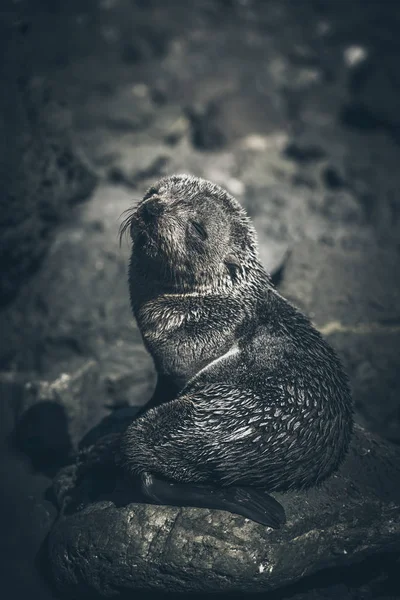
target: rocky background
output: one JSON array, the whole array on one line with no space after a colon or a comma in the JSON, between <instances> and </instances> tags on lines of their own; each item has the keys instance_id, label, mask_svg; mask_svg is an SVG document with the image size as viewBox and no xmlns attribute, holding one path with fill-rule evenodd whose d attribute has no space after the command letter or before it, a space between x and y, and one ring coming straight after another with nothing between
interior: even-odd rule
<instances>
[{"instance_id":1,"label":"rocky background","mask_svg":"<svg viewBox=\"0 0 400 600\"><path fill-rule=\"evenodd\" d=\"M197 0L75 0L67 3L56 0L4 1L0 10L1 89L0 100L0 381L2 464L1 532L0 542L2 585L6 598L55 598L34 567L37 553L58 512L46 492L57 469L67 462L83 435L119 406L146 403L154 385L154 372L130 313L126 277L129 243L117 244L121 213L139 198L155 178L175 172L188 172L219 182L241 201L255 222L263 261L282 293L306 312L341 355L351 380L359 423L397 445L400 441L400 279L399 275L400 229L400 9L391 0ZM369 563L308 578L272 594L270 598L399 598L396 559L390 547Z\"/></svg>"}]
</instances>

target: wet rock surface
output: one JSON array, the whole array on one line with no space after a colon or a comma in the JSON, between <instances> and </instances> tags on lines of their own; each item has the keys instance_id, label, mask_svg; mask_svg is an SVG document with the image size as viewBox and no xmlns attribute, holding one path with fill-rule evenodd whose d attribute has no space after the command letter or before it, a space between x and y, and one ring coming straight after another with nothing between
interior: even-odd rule
<instances>
[{"instance_id":1,"label":"wet rock surface","mask_svg":"<svg viewBox=\"0 0 400 600\"><path fill-rule=\"evenodd\" d=\"M126 278L129 244L117 245L120 216L159 175L186 171L221 183L243 203L257 227L261 258L283 294L308 313L341 356L351 378L358 422L392 441L400 442L398 276L400 211L399 184L398 90L395 65L398 52L398 10L394 2L326 2L198 1L188 11L186 2L112 0L104 2L35 3L9 3L18 23L28 23L28 66L34 65L31 83L15 105L8 94L0 102L2 116L20 114L27 136L13 153L0 149L7 160L1 163L14 194L26 194L26 208L4 201L0 223L21 224L28 243L16 244L10 227L5 238L13 271L3 276L5 293L16 300L0 311L1 402L4 413L4 479L9 481L2 519L6 582L11 597L50 596L33 569L34 556L55 518L55 509L43 496L54 470L69 458L86 432L105 433L117 407L145 404L154 386L154 371L131 316ZM284 586L280 597L335 598L395 596L383 556L392 551L398 525L388 533L389 507L381 498L375 505L366 481L358 485L367 507L358 521L351 486L340 488L354 503L340 511L334 501L336 480L330 482L333 501L305 507L295 498L290 532L272 532L275 550L297 548L296 535L304 548L302 568L288 575L283 558L272 572L253 573L248 551L250 537L259 557L269 556L267 533L230 515L142 506L119 508L110 500L97 502L58 522L52 537L53 573L61 586L68 580L60 548L77 548L76 528L84 520L88 527L82 550L95 540L98 522L100 546L116 517L115 557L127 542L130 517L138 533L160 530L154 571L142 561L143 577L137 584L125 558L120 572L108 551L109 563L85 564L84 575L65 585L66 597L87 581L86 593L99 589L119 594L118 576L124 587L152 587L161 590L163 537L177 516L179 536L186 535L201 557L225 544L230 561L197 567L207 589L235 589L237 556L242 556L242 580L249 591ZM351 581L344 573L310 582L307 589L284 587L315 569L352 562L364 556L358 545L363 535L373 553L372 562ZM321 525L320 513L327 522L341 521L343 529L328 528L321 547L340 545L344 535L356 545L347 555L328 551L319 558L317 541L306 533ZM179 579L179 561L186 557L172 533L177 569L164 573L167 589L189 589L192 567L184 565L187 580ZM37 108L49 81L55 97L67 103L70 113L51 102L44 114ZM140 558L150 538L130 536L129 543ZM74 204L92 184L95 177L99 182L88 203ZM49 471L36 457L44 454L57 458ZM55 431L46 431L42 416L54 415ZM306 551L309 538L317 556L307 563ZM233 525L238 531L234 543L223 530ZM206 542L193 541L193 530L202 535L207 527ZM35 277L27 279L24 274L40 261ZM28 162L15 160L29 145ZM52 130L57 138L54 146L46 132ZM23 559L25 577L19 576ZM17 453L14 434L19 432Z\"/></svg>"},{"instance_id":2,"label":"wet rock surface","mask_svg":"<svg viewBox=\"0 0 400 600\"><path fill-rule=\"evenodd\" d=\"M99 473L91 483L83 478L74 489L74 470L70 466L58 476L58 498L65 511L51 532L48 542L51 569L58 588L66 597L83 598L89 588L106 597L112 597L116 589L123 595L136 589L172 592L258 591L275 589L324 568L349 564L380 551L400 549L400 450L357 428L349 455L339 472L320 488L301 493L289 493L277 495L286 508L288 523L279 531L263 527L245 519L225 512L186 508L160 507L121 501L121 488L108 491L103 479L103 490L98 490ZM70 509L68 501L79 507Z\"/></svg>"}]
</instances>

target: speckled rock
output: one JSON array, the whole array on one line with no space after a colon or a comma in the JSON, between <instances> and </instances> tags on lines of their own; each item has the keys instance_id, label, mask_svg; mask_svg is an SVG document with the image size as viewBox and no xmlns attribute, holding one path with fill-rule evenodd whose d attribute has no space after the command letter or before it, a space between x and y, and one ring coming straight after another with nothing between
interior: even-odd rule
<instances>
[{"instance_id":1,"label":"speckled rock","mask_svg":"<svg viewBox=\"0 0 400 600\"><path fill-rule=\"evenodd\" d=\"M67 210L70 204L87 196L94 186L95 178L79 156L72 141L70 115L66 109L52 99L47 82L41 78L32 76L27 67L28 52L23 45L23 35L20 29L0 15L0 51L2 58L0 69L1 88L7 92L1 94L0 105L0 184L1 188L0 211L0 303L4 304L14 296L21 284L38 265L49 246L55 224L65 219Z\"/></svg>"},{"instance_id":2,"label":"speckled rock","mask_svg":"<svg viewBox=\"0 0 400 600\"><path fill-rule=\"evenodd\" d=\"M321 487L305 493L290 493L277 495L287 511L288 523L280 530L272 530L226 512L201 509L165 507L121 502L118 485L112 490L101 489L88 479L75 487L74 467L68 467L59 477L63 483L61 495L67 507L50 533L48 547L52 578L63 597L79 599L92 592L105 597L141 590L169 592L266 591L280 587L327 567L349 565L372 554L400 548L400 450L357 427L349 454L340 471ZM68 497L75 499L68 507ZM76 503L76 494L81 502Z\"/></svg>"},{"instance_id":3,"label":"speckled rock","mask_svg":"<svg viewBox=\"0 0 400 600\"><path fill-rule=\"evenodd\" d=\"M92 360L84 361L75 360L75 369L70 364L70 372L61 372L53 381L39 380L28 374L0 373L0 383L13 390L10 402L4 401L3 406L6 416L6 422L13 422L14 438L18 449L27 455L36 469L43 470L58 468L72 459L77 451L81 441L89 431L101 425L103 419L107 423L107 417L118 419L118 414L123 413L123 408L143 405L150 398L155 382L154 370L148 355L143 348L120 341L109 348L101 357L99 361ZM115 409L117 417L113 417Z\"/></svg>"},{"instance_id":4,"label":"speckled rock","mask_svg":"<svg viewBox=\"0 0 400 600\"><path fill-rule=\"evenodd\" d=\"M399 258L396 253L380 250L374 245L361 251L340 249L307 241L296 245L286 262L279 290L306 312L339 353L350 377L359 423L395 442L400 442L400 416L398 399L400 392L399 359L400 335L400 283L397 275Z\"/></svg>"},{"instance_id":5,"label":"speckled rock","mask_svg":"<svg viewBox=\"0 0 400 600\"><path fill-rule=\"evenodd\" d=\"M70 373L61 373L54 381L32 380L26 381L23 387L23 397L15 432L16 441L18 448L29 456L36 468L40 468L47 464L55 465L64 463L73 456L84 433L100 419L103 412L101 402L98 365L93 361L87 361L82 364L74 371Z\"/></svg>"},{"instance_id":6,"label":"speckled rock","mask_svg":"<svg viewBox=\"0 0 400 600\"><path fill-rule=\"evenodd\" d=\"M12 365L23 371L38 371L46 380L55 377L64 369L68 373L74 361L86 357L97 360L109 351L111 345L121 339L133 344L140 341L140 336L134 325L130 307L126 273L128 245L124 244L121 250L118 244L118 220L131 201L130 195L122 189L101 186L96 190L92 202L82 206L79 221L60 228L57 238L52 244L35 279L24 284L15 303L8 309L0 312L0 325L2 332L0 343L0 361L9 369ZM25 342L21 343L22 330Z\"/></svg>"},{"instance_id":7,"label":"speckled rock","mask_svg":"<svg viewBox=\"0 0 400 600\"><path fill-rule=\"evenodd\" d=\"M30 461L16 452L11 442L17 421L24 405L24 386L28 377L9 373L0 373L0 477L3 482L0 497L0 523L1 527L0 552L2 557L1 574L3 585L3 596L13 598L25 598L28 590L37 590L41 600L52 600L53 596L34 568L35 558L57 514L55 506L45 498L45 493L51 483L51 479L45 474L34 472Z\"/></svg>"}]
</instances>

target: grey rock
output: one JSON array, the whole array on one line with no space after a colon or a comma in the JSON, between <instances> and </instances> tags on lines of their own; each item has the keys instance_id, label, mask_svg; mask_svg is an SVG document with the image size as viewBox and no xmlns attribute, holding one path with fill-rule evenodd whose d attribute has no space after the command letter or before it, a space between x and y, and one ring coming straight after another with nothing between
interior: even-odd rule
<instances>
[{"instance_id":1,"label":"grey rock","mask_svg":"<svg viewBox=\"0 0 400 600\"><path fill-rule=\"evenodd\" d=\"M399 96L398 88L400 80L395 58L399 47L394 46L391 52L387 52L387 47L369 56L350 73L349 86L353 93L353 102L357 103L359 110L364 108L364 123L359 126L369 129L383 128L389 131L395 131L400 125L400 116L398 108Z\"/></svg>"},{"instance_id":2,"label":"grey rock","mask_svg":"<svg viewBox=\"0 0 400 600\"><path fill-rule=\"evenodd\" d=\"M91 96L78 115L76 125L80 129L96 127L103 127L118 131L136 131L144 128L150 124L154 116L154 108L149 89L143 84L123 86L99 98Z\"/></svg>"},{"instance_id":3,"label":"grey rock","mask_svg":"<svg viewBox=\"0 0 400 600\"><path fill-rule=\"evenodd\" d=\"M94 361L83 361L68 373L64 372L52 381L41 380L31 373L0 372L1 406L1 417L0 438L11 461L15 462L17 471L23 470L28 457L34 471L43 473L49 476L73 458L78 448L78 444L84 434L110 412L105 407L105 399L101 392L98 364Z\"/></svg>"},{"instance_id":4,"label":"grey rock","mask_svg":"<svg viewBox=\"0 0 400 600\"><path fill-rule=\"evenodd\" d=\"M261 185L262 178L255 173L256 164L261 171L261 163L256 163L251 167L256 183L247 185L243 203L251 217L257 230L260 256L268 271L273 271L281 265L288 252L301 240L328 240L345 248L350 243L354 246L362 248L371 242L372 232L365 224L360 205L353 196L345 191L341 191L334 196L325 191L308 189L304 187L293 188L293 184L286 181L276 181L264 186ZM249 173L245 172L242 179L249 182Z\"/></svg>"},{"instance_id":5,"label":"grey rock","mask_svg":"<svg viewBox=\"0 0 400 600\"><path fill-rule=\"evenodd\" d=\"M156 180L166 173L166 168L170 159L170 149L162 145L156 144L148 144L144 143L137 147L132 145L126 149L124 155L115 160L113 165L108 171L107 175L111 181L135 187L143 181Z\"/></svg>"},{"instance_id":6,"label":"grey rock","mask_svg":"<svg viewBox=\"0 0 400 600\"><path fill-rule=\"evenodd\" d=\"M1 443L7 445L8 438L13 431L24 409L24 402L25 394L24 389L26 384L33 375L10 372L0 372L0 379L1 399L0 408L1 412L0 417L0 439Z\"/></svg>"},{"instance_id":7,"label":"grey rock","mask_svg":"<svg viewBox=\"0 0 400 600\"><path fill-rule=\"evenodd\" d=\"M380 250L377 246L361 251L357 250L353 251L307 240L296 244L285 265L285 276L280 287L283 294L294 301L311 316L319 328L325 327L331 321L336 320L344 324L371 323L389 324L400 320L400 283L396 275L398 257L396 253Z\"/></svg>"},{"instance_id":8,"label":"grey rock","mask_svg":"<svg viewBox=\"0 0 400 600\"><path fill-rule=\"evenodd\" d=\"M0 498L0 525L1 531L0 544L2 589L4 597L23 598L34 591L42 600L50 600L53 596L35 569L34 562L37 554L56 516L56 510L53 504L45 499L45 493L51 482L50 478L40 473L34 472L29 461L16 453L11 442L14 430L24 403L24 386L29 377L12 373L0 373L0 450L1 454L0 469L0 478L3 483Z\"/></svg>"},{"instance_id":9,"label":"grey rock","mask_svg":"<svg viewBox=\"0 0 400 600\"><path fill-rule=\"evenodd\" d=\"M99 382L99 367L95 361L85 361L79 368L70 373L62 373L53 381L30 380L25 383L23 393L22 407L16 427L16 434L18 447L26 452L32 459L34 463L43 461L57 464L57 461L65 462L77 448L82 436L104 416L104 400L101 396Z\"/></svg>"},{"instance_id":10,"label":"grey rock","mask_svg":"<svg viewBox=\"0 0 400 600\"><path fill-rule=\"evenodd\" d=\"M69 371L60 373L52 381L40 380L36 373L0 372L0 446L2 457L0 468L0 476L4 484L0 500L0 524L2 532L0 547L2 559L2 579L6 595L24 598L30 589L35 591L42 600L54 597L41 578L36 568L37 556L56 515L56 507L45 497L51 483L50 476L75 455L80 440L110 414L109 401L120 402L123 392L130 402L144 403L150 395L154 377L151 360L145 352L117 342L104 353L99 362L93 360L77 359L69 362ZM133 357L129 352L137 355L129 371L129 362ZM118 423L119 418L110 418Z\"/></svg>"},{"instance_id":11,"label":"grey rock","mask_svg":"<svg viewBox=\"0 0 400 600\"><path fill-rule=\"evenodd\" d=\"M191 125L191 139L194 147L200 150L216 150L222 148L225 144L225 139L220 122L220 113L221 109L218 102L214 101L209 103L204 106L192 106L188 107L187 112Z\"/></svg>"},{"instance_id":12,"label":"grey rock","mask_svg":"<svg viewBox=\"0 0 400 600\"><path fill-rule=\"evenodd\" d=\"M178 508L116 502L116 491L101 496L76 510L71 509L59 517L49 536L48 549L53 581L65 597L80 598L94 592L103 597L143 590L166 592L268 591L292 582L326 567L350 565L376 553L400 548L400 450L357 427L348 457L338 473L320 487L307 492L279 494L278 498L285 506L289 522L280 530L265 528L241 517L226 512L191 508ZM75 493L73 472L64 475L63 495L67 496Z\"/></svg>"},{"instance_id":13,"label":"grey rock","mask_svg":"<svg viewBox=\"0 0 400 600\"><path fill-rule=\"evenodd\" d=\"M83 357L98 360L110 345L120 339L134 343L140 341L140 335L133 324L127 287L127 243L120 250L118 244L118 222L122 212L131 205L131 196L119 188L98 187L92 202L81 207L80 221L63 227L54 241L35 279L24 284L15 303L9 308L0 312L2 336L0 343L0 361L9 368L15 367L22 371L36 371L47 379L56 378L61 370L69 372L74 361L79 360Z\"/></svg>"},{"instance_id":14,"label":"grey rock","mask_svg":"<svg viewBox=\"0 0 400 600\"><path fill-rule=\"evenodd\" d=\"M279 290L308 314L338 352L350 377L359 422L383 436L394 441L400 442L400 417L398 400L400 392L399 361L400 333L400 282L397 276L399 259L396 253L382 250L374 246L352 251L305 241L295 246L285 265Z\"/></svg>"},{"instance_id":15,"label":"grey rock","mask_svg":"<svg viewBox=\"0 0 400 600\"><path fill-rule=\"evenodd\" d=\"M106 413L101 411L104 400L100 388L99 364L92 360L81 360L75 362L75 368L71 368L70 372L62 372L53 380L41 380L33 373L0 372L1 403L0 438L3 443L13 442L10 436L17 431L21 442L24 440L28 447L30 438L45 450L51 452L63 446L64 437L69 440L67 446L76 450L83 435L96 424Z\"/></svg>"},{"instance_id":16,"label":"grey rock","mask_svg":"<svg viewBox=\"0 0 400 600\"><path fill-rule=\"evenodd\" d=\"M394 442L400 443L400 408L399 404L400 386L399 368L400 326L379 327L374 332L374 326L371 324L364 329L357 327L353 333L349 332L331 331L329 339L341 356L351 382L357 418L360 424Z\"/></svg>"},{"instance_id":17,"label":"grey rock","mask_svg":"<svg viewBox=\"0 0 400 600\"><path fill-rule=\"evenodd\" d=\"M139 27L138 30L137 35L125 43L122 48L121 55L123 62L130 64L134 63L154 57L162 57L166 52L168 45L168 36L164 33L158 30L156 31L147 30Z\"/></svg>"},{"instance_id":18,"label":"grey rock","mask_svg":"<svg viewBox=\"0 0 400 600\"><path fill-rule=\"evenodd\" d=\"M116 343L107 348L103 356L100 357L101 378L106 392L110 400L111 404L115 407L127 405L136 406L140 406L146 403L151 396L155 386L156 380L156 374L152 360L150 356L144 348L142 344L133 344L123 340L118 340Z\"/></svg>"},{"instance_id":19,"label":"grey rock","mask_svg":"<svg viewBox=\"0 0 400 600\"><path fill-rule=\"evenodd\" d=\"M4 419L5 423L12 423L18 448L30 457L35 468L42 469L63 465L75 455L81 441L89 431L121 407L140 406L149 400L155 384L155 374L151 359L143 348L116 342L97 362L93 360L75 361L75 369L60 373L53 381L39 380L27 375L7 373L0 374L0 381L4 388L12 388L11 401L3 403Z\"/></svg>"},{"instance_id":20,"label":"grey rock","mask_svg":"<svg viewBox=\"0 0 400 600\"><path fill-rule=\"evenodd\" d=\"M55 225L65 218L70 204L87 196L96 181L76 150L71 135L71 125L68 111L52 99L49 87L43 79L32 77L27 68L27 51L23 49L23 41L17 28L0 17L0 51L2 58L0 73L1 88L7 91L0 96L0 183L1 189L0 212L0 301L3 305L14 296L21 284L39 264L48 248Z\"/></svg>"},{"instance_id":21,"label":"grey rock","mask_svg":"<svg viewBox=\"0 0 400 600\"><path fill-rule=\"evenodd\" d=\"M143 120L143 127L133 133L128 129L115 130L109 123L109 119L115 114L113 104L105 101L102 109L108 118L102 118L97 126L85 120L90 107L85 106L80 109L82 114L81 118L85 123L85 129L79 133L80 142L88 159L99 176L108 179L113 182L135 188L139 186L149 186L151 181L158 178L167 172L174 151L174 146L189 135L189 122L180 105L175 103L160 106L151 114L151 119L140 110L134 110L135 106L129 107L138 121ZM151 103L150 92L147 86L143 86L144 98L138 98L142 102Z\"/></svg>"}]
</instances>

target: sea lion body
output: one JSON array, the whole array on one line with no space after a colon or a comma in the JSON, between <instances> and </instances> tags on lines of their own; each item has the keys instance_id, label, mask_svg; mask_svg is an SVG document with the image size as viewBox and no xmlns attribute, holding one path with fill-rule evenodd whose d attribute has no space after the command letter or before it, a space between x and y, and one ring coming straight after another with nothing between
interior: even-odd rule
<instances>
[{"instance_id":1,"label":"sea lion body","mask_svg":"<svg viewBox=\"0 0 400 600\"><path fill-rule=\"evenodd\" d=\"M124 228L130 227L133 244L129 278L132 307L146 346L153 357L161 381L170 383L177 396L163 400L162 385L149 409L129 426L122 438L120 449L122 465L130 473L145 473L189 487L176 486L177 497L194 485L216 486L219 490L239 489L272 491L308 488L323 481L339 467L347 451L353 426L352 403L347 378L335 353L303 314L276 292L258 258L255 232L243 209L227 192L209 182L189 176L174 176L160 181L129 216ZM207 505L207 493L199 504Z\"/></svg>"}]
</instances>

